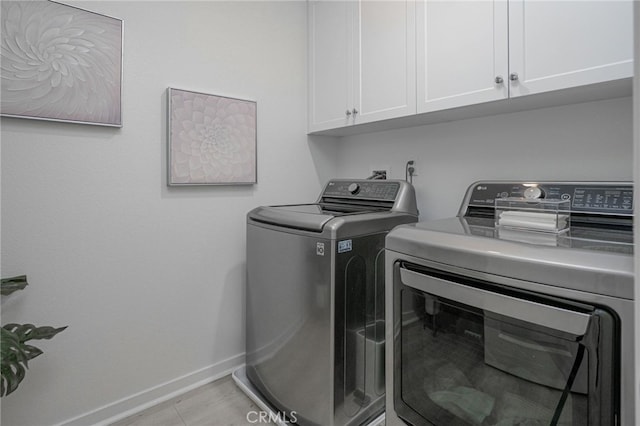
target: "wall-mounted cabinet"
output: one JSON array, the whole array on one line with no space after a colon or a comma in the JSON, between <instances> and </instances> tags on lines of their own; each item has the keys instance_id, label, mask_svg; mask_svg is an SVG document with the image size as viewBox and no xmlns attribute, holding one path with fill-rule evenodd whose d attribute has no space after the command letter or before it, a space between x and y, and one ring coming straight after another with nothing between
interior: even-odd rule
<instances>
[{"instance_id":1,"label":"wall-mounted cabinet","mask_svg":"<svg viewBox=\"0 0 640 426\"><path fill-rule=\"evenodd\" d=\"M633 0L540 1L536 0L503 0L457 1L443 0L371 1L362 0L358 2L314 1L309 2L310 52L309 132L338 131L333 134L357 132L347 127L365 123L375 124L375 130L397 127L394 123L418 124L432 121L435 112L437 121L453 119L446 112L475 105L473 114L482 115L483 104L496 111L495 102L507 99L505 110L516 98L549 93L555 104L562 90L571 95L566 102L589 100L578 92L585 87L585 93L596 93L599 98L606 97L606 90L592 88L630 78L633 73ZM533 107L544 106L544 97L531 97ZM520 110L527 102L517 101ZM360 127L366 132L372 125ZM617 89L611 96L621 96Z\"/></svg>"},{"instance_id":2,"label":"wall-mounted cabinet","mask_svg":"<svg viewBox=\"0 0 640 426\"><path fill-rule=\"evenodd\" d=\"M504 83L508 68L508 6L505 0L489 1L417 1L417 112L421 113L508 98L508 84Z\"/></svg>"},{"instance_id":3,"label":"wall-mounted cabinet","mask_svg":"<svg viewBox=\"0 0 640 426\"><path fill-rule=\"evenodd\" d=\"M633 1L628 0L588 1L557 1L509 0L509 88L511 97L533 94L631 77L633 73Z\"/></svg>"},{"instance_id":4,"label":"wall-mounted cabinet","mask_svg":"<svg viewBox=\"0 0 640 426\"><path fill-rule=\"evenodd\" d=\"M632 76L632 1L545 1L523 0L451 1L418 0L417 5L417 112L421 113L609 81Z\"/></svg>"},{"instance_id":5,"label":"wall-mounted cabinet","mask_svg":"<svg viewBox=\"0 0 640 426\"><path fill-rule=\"evenodd\" d=\"M412 0L400 1L350 1L316 0L309 3L309 131L312 132L416 114L415 44L415 4Z\"/></svg>"}]
</instances>

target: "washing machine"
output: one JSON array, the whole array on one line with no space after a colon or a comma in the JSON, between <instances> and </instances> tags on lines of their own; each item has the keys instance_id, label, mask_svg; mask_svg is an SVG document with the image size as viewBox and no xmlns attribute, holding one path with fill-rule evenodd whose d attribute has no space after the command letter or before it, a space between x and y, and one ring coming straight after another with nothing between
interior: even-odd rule
<instances>
[{"instance_id":1,"label":"washing machine","mask_svg":"<svg viewBox=\"0 0 640 426\"><path fill-rule=\"evenodd\" d=\"M457 217L399 226L386 237L387 320L386 327L387 426L400 424L445 426L460 425L634 425L634 348L633 189L630 182L476 182L467 189Z\"/></svg>"},{"instance_id":2,"label":"washing machine","mask_svg":"<svg viewBox=\"0 0 640 426\"><path fill-rule=\"evenodd\" d=\"M397 225L415 222L418 216L414 189L408 182L399 180L334 180L327 183L315 203L258 207L247 214L246 352L246 369L233 374L237 383L264 407L276 415L276 420L304 425L356 425L370 423L383 413L385 388L384 373L384 240L387 233Z\"/></svg>"}]
</instances>

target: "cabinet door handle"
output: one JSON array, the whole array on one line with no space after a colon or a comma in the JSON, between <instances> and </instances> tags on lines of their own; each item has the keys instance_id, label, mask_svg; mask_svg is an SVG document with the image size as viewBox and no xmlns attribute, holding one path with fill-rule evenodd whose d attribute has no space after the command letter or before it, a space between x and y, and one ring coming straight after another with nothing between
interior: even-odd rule
<instances>
[{"instance_id":1,"label":"cabinet door handle","mask_svg":"<svg viewBox=\"0 0 640 426\"><path fill-rule=\"evenodd\" d=\"M354 115L358 114L358 110L355 108L353 108L353 113Z\"/></svg>"},{"instance_id":2,"label":"cabinet door handle","mask_svg":"<svg viewBox=\"0 0 640 426\"><path fill-rule=\"evenodd\" d=\"M351 116L352 112L350 110L346 110L346 116L348 116L346 117Z\"/></svg>"},{"instance_id":3,"label":"cabinet door handle","mask_svg":"<svg viewBox=\"0 0 640 426\"><path fill-rule=\"evenodd\" d=\"M517 81L519 78L518 74L514 72L515 73L511 73L509 77L511 81Z\"/></svg>"},{"instance_id":4,"label":"cabinet door handle","mask_svg":"<svg viewBox=\"0 0 640 426\"><path fill-rule=\"evenodd\" d=\"M504 80L502 76L496 76L495 79L495 83L497 84L501 84L505 81Z\"/></svg>"}]
</instances>

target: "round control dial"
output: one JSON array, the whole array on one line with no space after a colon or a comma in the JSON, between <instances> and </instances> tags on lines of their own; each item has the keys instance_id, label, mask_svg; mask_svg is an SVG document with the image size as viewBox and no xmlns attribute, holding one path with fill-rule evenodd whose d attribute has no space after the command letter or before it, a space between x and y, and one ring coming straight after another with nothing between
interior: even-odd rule
<instances>
[{"instance_id":1,"label":"round control dial","mask_svg":"<svg viewBox=\"0 0 640 426\"><path fill-rule=\"evenodd\" d=\"M350 193L354 195L358 193L360 190L360 185L357 183L351 183L347 188Z\"/></svg>"},{"instance_id":2,"label":"round control dial","mask_svg":"<svg viewBox=\"0 0 640 426\"><path fill-rule=\"evenodd\" d=\"M536 186L531 186L533 187L528 187L524 192L524 198L529 199L537 199L544 198L544 191L540 188Z\"/></svg>"}]
</instances>

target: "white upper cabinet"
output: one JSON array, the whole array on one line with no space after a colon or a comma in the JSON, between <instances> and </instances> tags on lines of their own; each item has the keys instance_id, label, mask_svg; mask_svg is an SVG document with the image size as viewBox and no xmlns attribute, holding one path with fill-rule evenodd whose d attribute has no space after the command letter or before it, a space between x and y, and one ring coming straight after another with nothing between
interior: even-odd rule
<instances>
[{"instance_id":1,"label":"white upper cabinet","mask_svg":"<svg viewBox=\"0 0 640 426\"><path fill-rule=\"evenodd\" d=\"M349 2L329 1L314 1L308 3L309 43L309 106L308 111L309 131L342 127L350 122L349 118L344 112L353 107L352 96L350 92L352 85L352 51L351 40L352 34L350 8Z\"/></svg>"},{"instance_id":2,"label":"white upper cabinet","mask_svg":"<svg viewBox=\"0 0 640 426\"><path fill-rule=\"evenodd\" d=\"M417 88L418 112L428 112L519 96L546 92L631 77L633 72L632 35L632 0L478 0L460 1L438 0L418 0L417 9Z\"/></svg>"},{"instance_id":3,"label":"white upper cabinet","mask_svg":"<svg viewBox=\"0 0 640 426\"><path fill-rule=\"evenodd\" d=\"M309 2L309 132L318 131L416 114L415 46L415 4L412 0L376 1L367 0L355 1L343 1L322 0Z\"/></svg>"},{"instance_id":4,"label":"white upper cabinet","mask_svg":"<svg viewBox=\"0 0 640 426\"><path fill-rule=\"evenodd\" d=\"M575 1L509 0L509 32L510 96L514 97L626 78L633 76L633 0Z\"/></svg>"},{"instance_id":5,"label":"white upper cabinet","mask_svg":"<svg viewBox=\"0 0 640 426\"><path fill-rule=\"evenodd\" d=\"M362 0L353 4L358 7L354 23L356 30L354 40L354 106L357 112L354 116L354 123L363 123L408 115L416 112L415 98L416 94L415 63L415 3L411 1L380 1Z\"/></svg>"},{"instance_id":6,"label":"white upper cabinet","mask_svg":"<svg viewBox=\"0 0 640 426\"><path fill-rule=\"evenodd\" d=\"M420 0L417 5L417 107L418 113L434 111L473 104L508 98L507 76L508 72L508 7L506 1L482 1Z\"/></svg>"},{"instance_id":7,"label":"white upper cabinet","mask_svg":"<svg viewBox=\"0 0 640 426\"><path fill-rule=\"evenodd\" d=\"M337 135L470 117L488 111L506 112L513 108L539 107L560 102L569 103L626 95L633 72L633 0L309 0L309 132ZM519 97L518 101L494 102ZM352 125L372 123L355 129Z\"/></svg>"}]
</instances>

